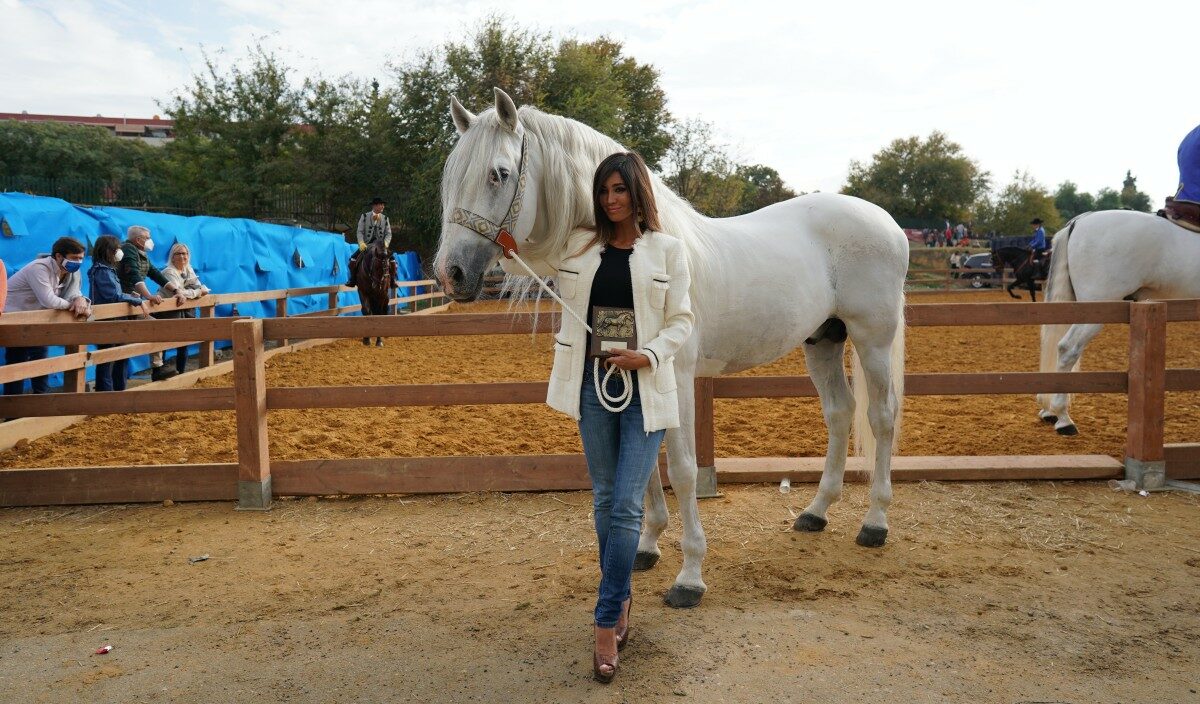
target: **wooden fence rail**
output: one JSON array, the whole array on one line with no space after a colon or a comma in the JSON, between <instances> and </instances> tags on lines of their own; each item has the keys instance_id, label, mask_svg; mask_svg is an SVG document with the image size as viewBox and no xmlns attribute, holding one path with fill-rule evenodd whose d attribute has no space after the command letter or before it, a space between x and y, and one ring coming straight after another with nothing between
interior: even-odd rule
<instances>
[{"instance_id":1,"label":"wooden fence rail","mask_svg":"<svg viewBox=\"0 0 1200 704\"><path fill-rule=\"evenodd\" d=\"M68 311L49 310L12 313L0 317L0 346L65 346L66 354L0 368L0 384L60 372L65 374L64 391L78 393L84 391L85 367L200 343L198 366L207 368L215 362L215 342L232 339L232 324L239 316L214 318L215 306L254 302L273 302L277 318L288 318L288 299L323 294L328 296L327 309L291 316L295 318L335 316L360 310L360 305L338 306L338 294L357 290L343 285L324 286L210 295L179 304L172 298L153 308L155 313L197 309L199 319L124 319L141 312L139 308L122 303L93 306L93 317L87 321L78 320ZM413 304L445 297L440 291L390 298L389 305ZM397 282L396 288L433 288L437 283L432 280ZM87 344L117 345L103 350L87 351ZM288 343L287 338L278 338L282 346ZM296 338L314 335L292 335ZM19 415L44 415L28 413Z\"/></svg>"},{"instance_id":2,"label":"wooden fence rail","mask_svg":"<svg viewBox=\"0 0 1200 704\"><path fill-rule=\"evenodd\" d=\"M0 398L0 415L51 415L214 410L237 411L239 464L182 466L131 468L68 468L0 471L0 505L148 500L237 496L242 508L267 509L274 494L550 489L586 486L586 469L580 456L406 458L270 461L265 414L274 409L542 403L546 382L266 388L263 345L272 339L447 335L528 334L535 331L532 316L497 314L452 314L429 316L306 319L301 318L129 321L71 325L41 323L0 330L0 334L23 343L52 340L65 346L118 338L135 343L233 338L234 342L234 387L228 388L53 395ZM905 312L911 326L1007 325L1082 322L1130 324L1130 365L1128 370L1069 373L929 373L905 375L905 395L1028 394L1043 392L1128 393L1129 431L1124 471L1147 485L1166 473L1166 458L1178 459L1183 472L1200 473L1200 450L1163 448L1161 425L1166 391L1200 391L1200 369L1165 369L1166 322L1200 320L1200 300L1141 303L969 304L910 305ZM714 468L713 400L719 398L815 396L815 389L808 377L721 377L696 380L697 456L701 467ZM1012 477L1118 477L1123 466L1108 458L1004 458L1013 469ZM913 458L897 458L897 478L1010 478L996 458L956 458L958 465L923 466ZM757 480L782 474L780 469L763 470L763 460L729 460L731 481ZM539 333L555 330L557 316L541 315L535 328ZM132 482L125 494L111 487L112 479Z\"/></svg>"}]
</instances>

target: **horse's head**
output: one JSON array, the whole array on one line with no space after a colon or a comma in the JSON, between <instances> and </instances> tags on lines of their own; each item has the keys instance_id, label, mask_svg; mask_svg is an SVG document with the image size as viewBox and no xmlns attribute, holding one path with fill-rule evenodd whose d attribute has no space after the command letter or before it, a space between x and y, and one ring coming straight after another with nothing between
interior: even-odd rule
<instances>
[{"instance_id":1,"label":"horse's head","mask_svg":"<svg viewBox=\"0 0 1200 704\"><path fill-rule=\"evenodd\" d=\"M475 116L452 97L450 113L460 137L447 159L442 182L443 225L439 246L434 263L435 274L447 295L455 301L472 301L480 294L484 274L504 255L501 246L506 240L505 231L519 250L532 232L538 203L534 160L525 129L518 116L516 105L508 95L496 88L494 107Z\"/></svg>"}]
</instances>

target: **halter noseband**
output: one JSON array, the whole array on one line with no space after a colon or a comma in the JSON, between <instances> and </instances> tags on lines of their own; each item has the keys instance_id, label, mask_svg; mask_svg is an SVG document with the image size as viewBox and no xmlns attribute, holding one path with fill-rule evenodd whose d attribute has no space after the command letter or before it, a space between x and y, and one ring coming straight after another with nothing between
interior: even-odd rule
<instances>
[{"instance_id":1,"label":"halter noseband","mask_svg":"<svg viewBox=\"0 0 1200 704\"><path fill-rule=\"evenodd\" d=\"M462 208L456 208L449 217L449 222L461 225L477 233L500 247L505 258L512 258L511 253L519 251L511 230L521 212L527 174L527 155L526 138L523 134L522 139L517 184L512 200L504 218L497 224L484 216Z\"/></svg>"}]
</instances>

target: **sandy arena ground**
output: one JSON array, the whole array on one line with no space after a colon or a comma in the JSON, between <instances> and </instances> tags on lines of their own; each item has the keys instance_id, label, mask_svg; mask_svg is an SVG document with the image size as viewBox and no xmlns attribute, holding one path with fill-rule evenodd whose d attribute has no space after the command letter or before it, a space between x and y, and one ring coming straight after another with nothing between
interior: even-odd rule
<instances>
[{"instance_id":1,"label":"sandy arena ground","mask_svg":"<svg viewBox=\"0 0 1200 704\"><path fill-rule=\"evenodd\" d=\"M734 487L701 506L710 548L704 570L710 591L699 609L675 612L660 603L681 562L674 516L658 568L635 576L634 635L614 687L590 682L590 611L597 578L587 493L283 500L269 514L239 513L226 503L0 509L0 702L699 701L1200 702L1199 497L1174 494L1130 496L1093 483L898 484L887 547L868 551L852 543L865 507L865 486L850 485L825 534L793 534L789 524L813 493L806 484L783 496L771 486ZM574 425L539 406L272 412L271 453L275 458L558 452L579 451ZM512 335L440 339L391 339L382 351L347 341L272 360L267 373L271 385L544 380L550 361L548 340ZM1074 414L1084 435L1064 440L1037 422L1028 396L908 398L903 454L1123 453L1125 397L1078 397ZM0 467L234 461L232 413L99 417L0 456ZM721 456L820 455L825 441L816 401L717 401L717 450ZM1036 328L910 328L909 371L1036 369ZM1171 394L1167 416L1167 441L1197 439L1197 394ZM1088 352L1086 369L1124 368L1127 329L1111 325ZM1200 367L1200 325L1170 325L1170 365ZM798 353L752 374L801 373ZM922 296L919 302L1002 300L988 293L976 298ZM482 351L499 361L480 366Z\"/></svg>"}]
</instances>

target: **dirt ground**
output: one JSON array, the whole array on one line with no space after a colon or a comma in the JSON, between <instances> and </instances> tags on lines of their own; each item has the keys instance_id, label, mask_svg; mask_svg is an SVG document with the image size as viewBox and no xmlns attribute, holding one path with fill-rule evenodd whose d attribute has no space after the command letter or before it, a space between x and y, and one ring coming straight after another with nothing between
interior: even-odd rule
<instances>
[{"instance_id":1,"label":"dirt ground","mask_svg":"<svg viewBox=\"0 0 1200 704\"><path fill-rule=\"evenodd\" d=\"M1200 702L1200 520L1200 497L1178 494L1130 495L1094 483L898 484L887 547L868 551L852 542L865 508L865 486L849 485L824 534L795 534L790 523L811 497L813 487L738 486L701 505L709 548L704 573L710 590L697 610L673 611L660 601L682 563L674 512L658 567L634 577L633 636L615 685L604 687L590 680L590 616L597 579L588 492L282 500L268 513L235 512L231 503L0 509L0 702L780 701L785 702ZM579 451L573 427L539 406L272 412L271 451L275 458L557 452ZM349 341L271 360L267 377L272 385L543 380L550 364L547 340L512 335L445 339L392 339L381 351ZM1125 397L1077 398L1078 438L1061 439L1035 420L1032 399L1023 396L910 398L906 404L904 454L1122 453ZM0 457L0 467L233 461L233 414L98 417ZM717 451L722 456L820 455L825 441L815 401L722 401L717 403ZM1036 328L910 328L908 368L913 371L1036 369ZM1168 407L1167 440L1196 440L1196 394L1172 394ZM1087 369L1123 369L1126 328L1112 325L1089 351ZM1171 366L1200 366L1200 326L1170 325ZM803 361L795 355L751 373L798 373ZM498 361L479 365L481 350ZM366 430L381 421L389 432Z\"/></svg>"},{"instance_id":2,"label":"dirt ground","mask_svg":"<svg viewBox=\"0 0 1200 704\"><path fill-rule=\"evenodd\" d=\"M1100 484L923 484L897 486L888 545L875 551L852 542L865 507L864 486L851 485L823 534L795 534L789 525L812 493L807 485L782 496L774 486L738 486L701 505L709 546L704 574L710 590L698 609L676 612L660 602L680 565L677 522L672 521L657 568L635 576L632 638L615 685L606 688L590 681L590 614L597 577L588 493L290 500L265 513L238 513L227 503L0 510L0 702L613 702L1200 702L1200 607L1194 587L1200 578L1200 497L1172 494L1145 496L1112 492ZM91 654L108 643L115 648L107 655Z\"/></svg>"}]
</instances>

